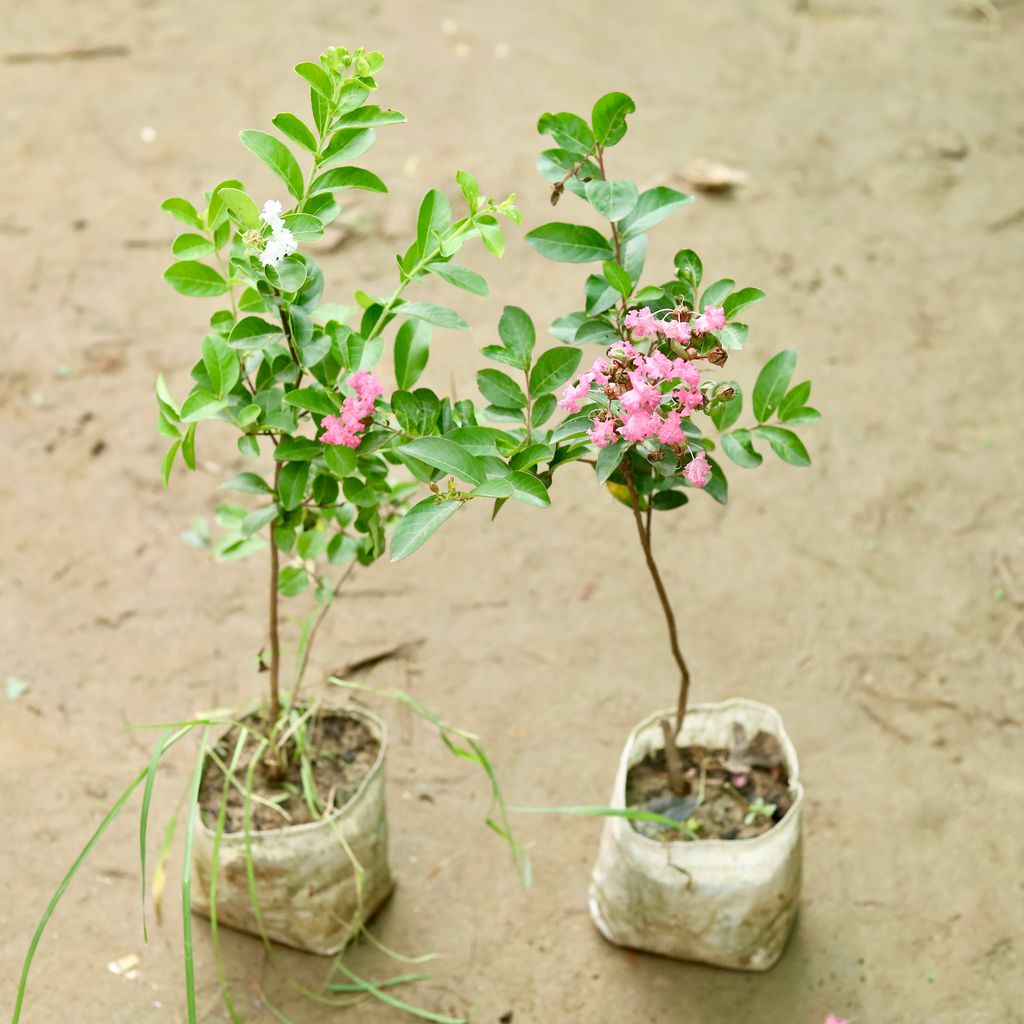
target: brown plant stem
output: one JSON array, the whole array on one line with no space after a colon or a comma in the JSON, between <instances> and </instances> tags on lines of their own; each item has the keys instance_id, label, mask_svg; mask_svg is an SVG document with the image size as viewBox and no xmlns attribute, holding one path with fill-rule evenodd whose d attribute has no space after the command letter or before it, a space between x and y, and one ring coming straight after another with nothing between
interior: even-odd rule
<instances>
[{"instance_id":1,"label":"brown plant stem","mask_svg":"<svg viewBox=\"0 0 1024 1024\"><path fill-rule=\"evenodd\" d=\"M270 578L269 601L269 633L270 655L269 678L269 700L267 716L268 761L273 775L283 770L280 757L273 739L274 734L281 711L280 692L280 646L278 605L279 555L274 536L273 523L270 529ZM274 492L277 493L280 473L280 462L275 461L274 480Z\"/></svg>"},{"instance_id":2,"label":"brown plant stem","mask_svg":"<svg viewBox=\"0 0 1024 1024\"><path fill-rule=\"evenodd\" d=\"M627 453L623 466L623 474L629 491L632 510L645 560L661 604L669 634L671 651L680 673L680 685L674 726L668 719L662 719L661 726L665 741L665 751L671 790L678 795L686 794L686 787L681 758L675 742L685 717L690 679L690 673L680 647L676 618L654 557L651 542L651 518L649 505L646 524L641 510L639 497Z\"/></svg>"}]
</instances>

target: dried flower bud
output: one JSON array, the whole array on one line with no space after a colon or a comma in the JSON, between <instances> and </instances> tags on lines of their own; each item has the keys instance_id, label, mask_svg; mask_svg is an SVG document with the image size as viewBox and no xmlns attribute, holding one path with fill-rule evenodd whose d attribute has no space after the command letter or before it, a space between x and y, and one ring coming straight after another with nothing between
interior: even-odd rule
<instances>
[{"instance_id":1,"label":"dried flower bud","mask_svg":"<svg viewBox=\"0 0 1024 1024\"><path fill-rule=\"evenodd\" d=\"M733 387L728 385L718 389L713 396L715 400L720 400L723 402L731 401L735 396L736 392Z\"/></svg>"},{"instance_id":2,"label":"dried flower bud","mask_svg":"<svg viewBox=\"0 0 1024 1024\"><path fill-rule=\"evenodd\" d=\"M550 202L552 206L557 205L563 193L564 189L563 183L559 182L554 185L552 191L550 198Z\"/></svg>"},{"instance_id":3,"label":"dried flower bud","mask_svg":"<svg viewBox=\"0 0 1024 1024\"><path fill-rule=\"evenodd\" d=\"M724 365L728 358L728 352L721 346L716 346L705 356L711 364L719 367Z\"/></svg>"}]
</instances>

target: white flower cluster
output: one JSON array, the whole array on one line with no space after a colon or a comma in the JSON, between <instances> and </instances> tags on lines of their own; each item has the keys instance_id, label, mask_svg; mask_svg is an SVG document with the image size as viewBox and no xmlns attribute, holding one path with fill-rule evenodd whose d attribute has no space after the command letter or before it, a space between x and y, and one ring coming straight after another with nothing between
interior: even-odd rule
<instances>
[{"instance_id":1,"label":"white flower cluster","mask_svg":"<svg viewBox=\"0 0 1024 1024\"><path fill-rule=\"evenodd\" d=\"M293 234L285 225L281 216L282 205L279 201L269 200L265 203L259 218L271 228L272 235L266 240L264 248L260 254L260 259L263 266L276 266L287 256L295 252L297 248L297 244Z\"/></svg>"}]
</instances>

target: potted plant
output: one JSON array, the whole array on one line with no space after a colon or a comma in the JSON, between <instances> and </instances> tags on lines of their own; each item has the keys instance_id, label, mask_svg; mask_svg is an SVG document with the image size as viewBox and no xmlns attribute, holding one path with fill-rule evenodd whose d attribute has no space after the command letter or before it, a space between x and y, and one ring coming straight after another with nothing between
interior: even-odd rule
<instances>
[{"instance_id":1,"label":"potted plant","mask_svg":"<svg viewBox=\"0 0 1024 1024\"><path fill-rule=\"evenodd\" d=\"M552 185L553 205L570 191L607 223L605 229L559 221L537 227L525 236L535 251L554 261L597 265L584 282L584 308L556 319L550 332L565 344L544 352L533 366L513 351L484 348L484 354L525 372L525 389L500 370L480 371L480 388L486 397L507 395L497 413L520 418L532 408L539 366L558 367L565 384L557 403L570 416L531 438L542 481L549 485L554 469L580 460L593 464L597 482L628 508L664 620L679 684L674 708L647 716L629 735L616 775L610 809L576 808L608 815L590 891L590 913L601 932L613 942L681 958L738 968L767 969L779 958L795 915L800 876L800 789L797 758L777 710L746 698L689 706L690 674L679 635L679 619L700 622L699 600L660 566L652 537L658 517L685 506L697 490L724 504L729 490L718 450L743 469L762 463L761 443L790 465L807 466L811 460L792 426L813 422L821 415L808 405L810 382L790 386L797 356L791 348L771 357L760 372L749 399L754 423L739 427L744 400L739 382L720 378L730 354L742 348L749 332L739 315L764 297L762 291L722 278L702 288L703 264L692 248L676 252L672 278L653 284L642 283L649 230L693 198L663 185L641 191L632 181L615 178L606 166L607 151L622 140L634 103L627 95L616 91L597 100L589 122L571 113L544 114L537 128L555 143L539 155L539 171ZM579 376L580 346L593 344L603 351Z\"/></svg>"},{"instance_id":2,"label":"potted plant","mask_svg":"<svg viewBox=\"0 0 1024 1024\"><path fill-rule=\"evenodd\" d=\"M376 129L404 122L402 113L369 103L383 59L380 53L331 47L320 59L294 68L310 87L311 124L288 112L272 119L281 136L244 130L240 140L280 178L292 200L257 202L236 179L218 183L199 208L179 197L162 204L187 229L174 240L166 281L182 295L227 300L211 315L190 391L179 405L162 377L156 382L160 432L171 440L161 468L165 486L178 459L195 470L197 425L211 420L234 431L247 467L222 485L249 498L249 505L225 503L216 512L222 535L198 538L219 561L257 555L267 561L266 641L258 658L265 677L264 697L243 710L202 716L166 731L153 754L90 839L51 901L29 946L12 1019L18 1023L31 961L46 922L78 868L135 789L141 786L140 850L145 908L148 815L156 772L163 755L195 728L204 734L182 811L186 997L189 1022L196 1021L190 908L210 916L216 956L218 922L313 952L336 955L354 937L390 890L383 775L387 738L382 720L353 706L331 708L301 691L313 641L353 570L373 563L389 548L394 561L414 551L494 476L507 480L501 492L535 505L549 505L544 485L509 462L477 423L473 402L446 399L416 384L427 363L432 327L466 329L464 318L448 307L406 298L407 289L431 276L477 296L488 294L484 278L452 261L463 245L477 238L497 257L504 249L500 217L519 222L513 196L499 203L483 196L473 175L460 170L456 180L467 212L454 220L448 198L434 188L419 207L416 237L398 258L397 284L386 297L355 291L359 312L323 302L324 276L308 248L340 213L337 195L349 189L388 191L374 172L349 163L374 144ZM482 766L494 796L488 823L507 839L521 866L494 773L476 737L441 721L413 696L390 694L436 727L451 752ZM311 594L313 606L294 640L294 671L286 673L281 602ZM393 325L391 351L395 388L386 388L376 371ZM395 1005L405 1005L368 983L364 990ZM226 729L214 742L206 739L213 727ZM460 491L450 473L472 485ZM305 150L306 171L294 154ZM432 493L416 501L425 484Z\"/></svg>"}]
</instances>

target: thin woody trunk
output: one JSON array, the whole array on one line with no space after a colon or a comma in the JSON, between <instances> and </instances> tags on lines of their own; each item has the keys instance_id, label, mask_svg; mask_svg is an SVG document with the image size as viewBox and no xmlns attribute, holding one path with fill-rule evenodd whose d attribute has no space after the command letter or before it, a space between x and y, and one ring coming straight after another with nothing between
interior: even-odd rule
<instances>
[{"instance_id":1,"label":"thin woody trunk","mask_svg":"<svg viewBox=\"0 0 1024 1024\"><path fill-rule=\"evenodd\" d=\"M666 718L660 722L665 742L665 751L671 789L678 795L684 795L687 790L681 759L676 743L676 738L682 726L687 706L690 674L679 644L677 625L672 606L653 555L651 543L651 519L649 515L645 521L641 513L640 501L627 455L623 469L636 525L646 562L661 604L669 634L671 650L680 674L680 683L674 724Z\"/></svg>"},{"instance_id":2,"label":"thin woody trunk","mask_svg":"<svg viewBox=\"0 0 1024 1024\"><path fill-rule=\"evenodd\" d=\"M282 759L276 744L272 739L281 712L280 693L280 665L281 657L279 631L278 596L279 570L279 554L273 533L273 524L271 524L270 549L269 612L269 637L270 655L269 678L269 698L267 716L267 735L270 742L267 748L267 764L272 778L283 777ZM280 462L275 462L274 483L274 491L277 492L280 472Z\"/></svg>"}]
</instances>

